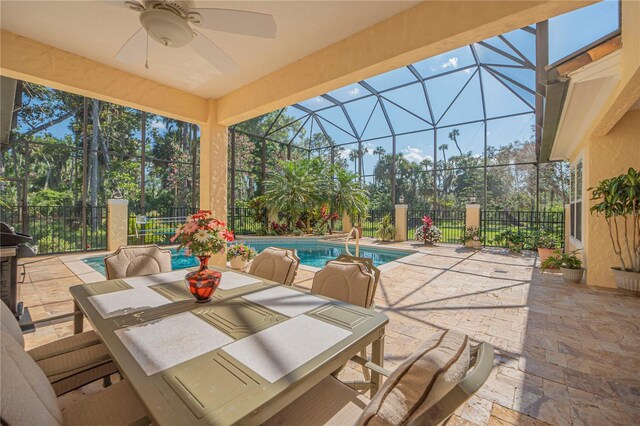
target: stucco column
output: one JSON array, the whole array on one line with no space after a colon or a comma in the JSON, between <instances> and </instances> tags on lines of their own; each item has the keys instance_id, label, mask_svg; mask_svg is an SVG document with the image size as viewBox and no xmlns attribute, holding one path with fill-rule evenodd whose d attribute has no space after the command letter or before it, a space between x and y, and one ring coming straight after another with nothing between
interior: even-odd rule
<instances>
[{"instance_id":1,"label":"stucco column","mask_svg":"<svg viewBox=\"0 0 640 426\"><path fill-rule=\"evenodd\" d=\"M109 199L107 202L107 250L112 251L116 250L121 246L127 245L128 227L128 200L124 199Z\"/></svg>"},{"instance_id":2,"label":"stucco column","mask_svg":"<svg viewBox=\"0 0 640 426\"><path fill-rule=\"evenodd\" d=\"M351 219L347 213L343 213L342 218L342 226L343 232L350 232L352 227L352 224Z\"/></svg>"},{"instance_id":3,"label":"stucco column","mask_svg":"<svg viewBox=\"0 0 640 426\"><path fill-rule=\"evenodd\" d=\"M396 232L395 237L395 241L407 241L408 211L408 205L404 204L396 204L395 207L395 230Z\"/></svg>"},{"instance_id":4,"label":"stucco column","mask_svg":"<svg viewBox=\"0 0 640 426\"><path fill-rule=\"evenodd\" d=\"M227 221L227 166L228 128L216 122L216 105L215 100L209 99L208 121L201 125L200 148L200 209L211 210L215 218L223 221Z\"/></svg>"},{"instance_id":5,"label":"stucco column","mask_svg":"<svg viewBox=\"0 0 640 426\"><path fill-rule=\"evenodd\" d=\"M481 208L480 204L466 204L466 222L465 224L466 228L473 227L480 228L480 208Z\"/></svg>"}]
</instances>

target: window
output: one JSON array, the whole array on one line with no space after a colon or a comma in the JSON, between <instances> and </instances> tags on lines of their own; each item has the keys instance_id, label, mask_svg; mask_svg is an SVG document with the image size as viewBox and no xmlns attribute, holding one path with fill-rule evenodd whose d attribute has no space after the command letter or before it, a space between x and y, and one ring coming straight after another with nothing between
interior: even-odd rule
<instances>
[{"instance_id":1,"label":"window","mask_svg":"<svg viewBox=\"0 0 640 426\"><path fill-rule=\"evenodd\" d=\"M583 164L582 160L579 160L574 167L571 168L571 187L570 210L570 235L578 241L582 241L582 178Z\"/></svg>"}]
</instances>

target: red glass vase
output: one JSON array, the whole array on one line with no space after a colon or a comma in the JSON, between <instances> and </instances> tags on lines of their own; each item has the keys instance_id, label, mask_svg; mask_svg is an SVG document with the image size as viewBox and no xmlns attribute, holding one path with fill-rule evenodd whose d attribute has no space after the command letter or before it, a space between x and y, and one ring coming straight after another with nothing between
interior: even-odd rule
<instances>
[{"instance_id":1,"label":"red glass vase","mask_svg":"<svg viewBox=\"0 0 640 426\"><path fill-rule=\"evenodd\" d=\"M196 299L197 303L204 303L211 300L211 296L219 286L222 273L208 269L208 263L211 256L197 256L200 262L199 270L188 273L185 278L187 284L190 292Z\"/></svg>"}]
</instances>

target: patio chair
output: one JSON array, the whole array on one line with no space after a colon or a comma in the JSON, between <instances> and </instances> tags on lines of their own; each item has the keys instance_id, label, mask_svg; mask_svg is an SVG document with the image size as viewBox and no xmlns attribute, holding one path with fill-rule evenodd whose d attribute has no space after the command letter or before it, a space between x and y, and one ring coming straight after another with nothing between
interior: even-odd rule
<instances>
[{"instance_id":1,"label":"patio chair","mask_svg":"<svg viewBox=\"0 0 640 426\"><path fill-rule=\"evenodd\" d=\"M360 262L358 257L348 256L342 260L333 260L326 263L325 267L315 274L312 284L311 292L356 305L369 309L372 309L376 288L376 276L370 271L370 267L374 269L379 273L372 263L368 266L366 262ZM361 350L360 356L367 359L367 349L366 347ZM368 370L363 368L363 375L366 380L370 380ZM344 366L334 372L334 376L337 376L344 367Z\"/></svg>"},{"instance_id":2,"label":"patio chair","mask_svg":"<svg viewBox=\"0 0 640 426\"><path fill-rule=\"evenodd\" d=\"M1 331L0 336L1 356L2 362L0 366L0 395L2 402L0 409L2 424L15 425L116 425L149 424L147 415L141 403L126 381L119 382L100 392L84 397L61 410L55 392L44 373L35 362L13 338Z\"/></svg>"},{"instance_id":3,"label":"patio chair","mask_svg":"<svg viewBox=\"0 0 640 426\"><path fill-rule=\"evenodd\" d=\"M375 305L374 298L378 287L381 281L381 272L374 264L372 259L368 258L352 256L345 254L341 254L334 260L342 262L358 263L363 265L367 270L370 273L375 277L375 281L372 291L371 303L365 308L373 309Z\"/></svg>"},{"instance_id":4,"label":"patio chair","mask_svg":"<svg viewBox=\"0 0 640 426\"><path fill-rule=\"evenodd\" d=\"M58 396L97 380L104 379L105 385L110 385L109 376L118 371L106 347L100 340L93 330L60 339L32 349L27 352L45 374L55 392ZM24 349L24 340L20 326L10 310L5 304L0 302L0 328L5 335L10 337Z\"/></svg>"},{"instance_id":5,"label":"patio chair","mask_svg":"<svg viewBox=\"0 0 640 426\"><path fill-rule=\"evenodd\" d=\"M268 247L255 257L249 268L249 274L268 280L274 281L284 285L292 285L296 275L300 260L296 253L295 249L286 249L275 247Z\"/></svg>"},{"instance_id":6,"label":"patio chair","mask_svg":"<svg viewBox=\"0 0 640 426\"><path fill-rule=\"evenodd\" d=\"M171 259L171 251L161 249L156 245L146 245L144 246L122 246L114 253L104 258L107 279L122 278L155 274L163 272L168 272L172 270Z\"/></svg>"},{"instance_id":7,"label":"patio chair","mask_svg":"<svg viewBox=\"0 0 640 426\"><path fill-rule=\"evenodd\" d=\"M467 335L449 330L445 330L431 336L421 344L418 350L406 360L392 373L364 359L357 360L370 369L388 377L371 401L360 393L344 384L332 376L326 378L267 421L265 425L366 425L441 425L484 384L493 367L493 347L485 342L470 347Z\"/></svg>"}]
</instances>

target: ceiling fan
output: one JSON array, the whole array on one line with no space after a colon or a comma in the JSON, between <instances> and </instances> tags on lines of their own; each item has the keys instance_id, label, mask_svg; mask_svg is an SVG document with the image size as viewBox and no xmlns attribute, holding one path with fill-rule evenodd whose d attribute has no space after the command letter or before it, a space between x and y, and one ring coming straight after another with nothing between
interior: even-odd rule
<instances>
[{"instance_id":1,"label":"ceiling fan","mask_svg":"<svg viewBox=\"0 0 640 426\"><path fill-rule=\"evenodd\" d=\"M163 46L173 48L189 46L219 71L224 74L238 71L239 67L234 60L212 41L201 33L193 29L191 25L202 28L251 36L274 39L276 35L276 24L272 15L248 11L216 8L196 8L193 0L180 1L160 0L128 0L123 3L128 8L140 13L139 17L142 27L134 33L120 49L114 58L125 63L138 63L146 56L145 65L148 69L148 41L149 37Z\"/></svg>"}]
</instances>

